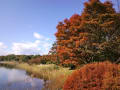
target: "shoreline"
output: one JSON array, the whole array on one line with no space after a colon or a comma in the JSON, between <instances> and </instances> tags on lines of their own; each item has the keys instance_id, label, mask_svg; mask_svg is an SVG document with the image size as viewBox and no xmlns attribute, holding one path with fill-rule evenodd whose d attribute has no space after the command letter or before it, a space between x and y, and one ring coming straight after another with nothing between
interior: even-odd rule
<instances>
[{"instance_id":1,"label":"shoreline","mask_svg":"<svg viewBox=\"0 0 120 90\"><path fill-rule=\"evenodd\" d=\"M47 84L46 87L52 90L54 89L55 90L60 89L58 90L62 89L62 88L64 84L64 82L66 79L74 70L69 70L69 68L65 68L57 66L58 65L50 64L44 64L46 65L42 64L38 65L34 64L31 64L31 65L27 63L21 63L13 61L3 61L5 62L0 62L0 65L2 65L10 67L24 70L28 73L29 73L31 77L36 77L42 79L46 81L50 81L51 82Z\"/></svg>"}]
</instances>

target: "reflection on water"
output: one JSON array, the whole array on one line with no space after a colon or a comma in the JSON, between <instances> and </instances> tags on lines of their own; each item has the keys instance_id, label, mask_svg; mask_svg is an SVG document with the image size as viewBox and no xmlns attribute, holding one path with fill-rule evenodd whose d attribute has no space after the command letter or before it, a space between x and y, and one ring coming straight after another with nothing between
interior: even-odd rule
<instances>
[{"instance_id":1,"label":"reflection on water","mask_svg":"<svg viewBox=\"0 0 120 90\"><path fill-rule=\"evenodd\" d=\"M33 78L27 75L25 71L23 70L13 69L9 69L4 67L0 67L0 90L42 90L44 82L43 80L37 78Z\"/></svg>"}]
</instances>

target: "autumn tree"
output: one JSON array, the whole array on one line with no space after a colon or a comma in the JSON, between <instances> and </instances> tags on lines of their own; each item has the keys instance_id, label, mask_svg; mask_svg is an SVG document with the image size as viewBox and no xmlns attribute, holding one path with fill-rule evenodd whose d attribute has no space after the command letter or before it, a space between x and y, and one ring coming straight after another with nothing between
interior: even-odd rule
<instances>
[{"instance_id":1,"label":"autumn tree","mask_svg":"<svg viewBox=\"0 0 120 90\"><path fill-rule=\"evenodd\" d=\"M55 35L56 35L57 41L57 52L61 61L62 64L71 64L78 65L82 63L87 63L95 61L102 61L108 59L112 61L116 61L120 56L120 16L115 10L113 7L112 3L107 1L103 3L98 0L89 0L89 1L84 3L85 8L84 9L81 15L77 14L74 14L70 19L66 19L62 22L59 22L58 26L57 24L57 31Z\"/></svg>"}]
</instances>

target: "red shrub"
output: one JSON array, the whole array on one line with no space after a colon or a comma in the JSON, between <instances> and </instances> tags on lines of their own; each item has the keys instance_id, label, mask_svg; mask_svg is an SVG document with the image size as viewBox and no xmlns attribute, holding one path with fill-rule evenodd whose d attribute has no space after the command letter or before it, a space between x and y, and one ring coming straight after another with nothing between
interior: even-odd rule
<instances>
[{"instance_id":1,"label":"red shrub","mask_svg":"<svg viewBox=\"0 0 120 90\"><path fill-rule=\"evenodd\" d=\"M103 62L99 63L96 63L88 64L81 68L82 69L77 70L74 72L73 73L73 74L69 76L64 85L64 86L63 90L120 90L120 68L117 64L113 64L109 62Z\"/></svg>"}]
</instances>

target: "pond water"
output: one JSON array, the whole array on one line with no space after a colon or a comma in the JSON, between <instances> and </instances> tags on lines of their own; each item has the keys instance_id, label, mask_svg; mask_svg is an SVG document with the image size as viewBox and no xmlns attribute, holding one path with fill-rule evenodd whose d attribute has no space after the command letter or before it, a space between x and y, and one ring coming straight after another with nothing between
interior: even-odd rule
<instances>
[{"instance_id":1,"label":"pond water","mask_svg":"<svg viewBox=\"0 0 120 90\"><path fill-rule=\"evenodd\" d=\"M4 67L0 67L0 90L42 90L44 84L44 80L39 79L37 78L33 78L29 76L26 72L27 71L15 69L11 69Z\"/></svg>"}]
</instances>

